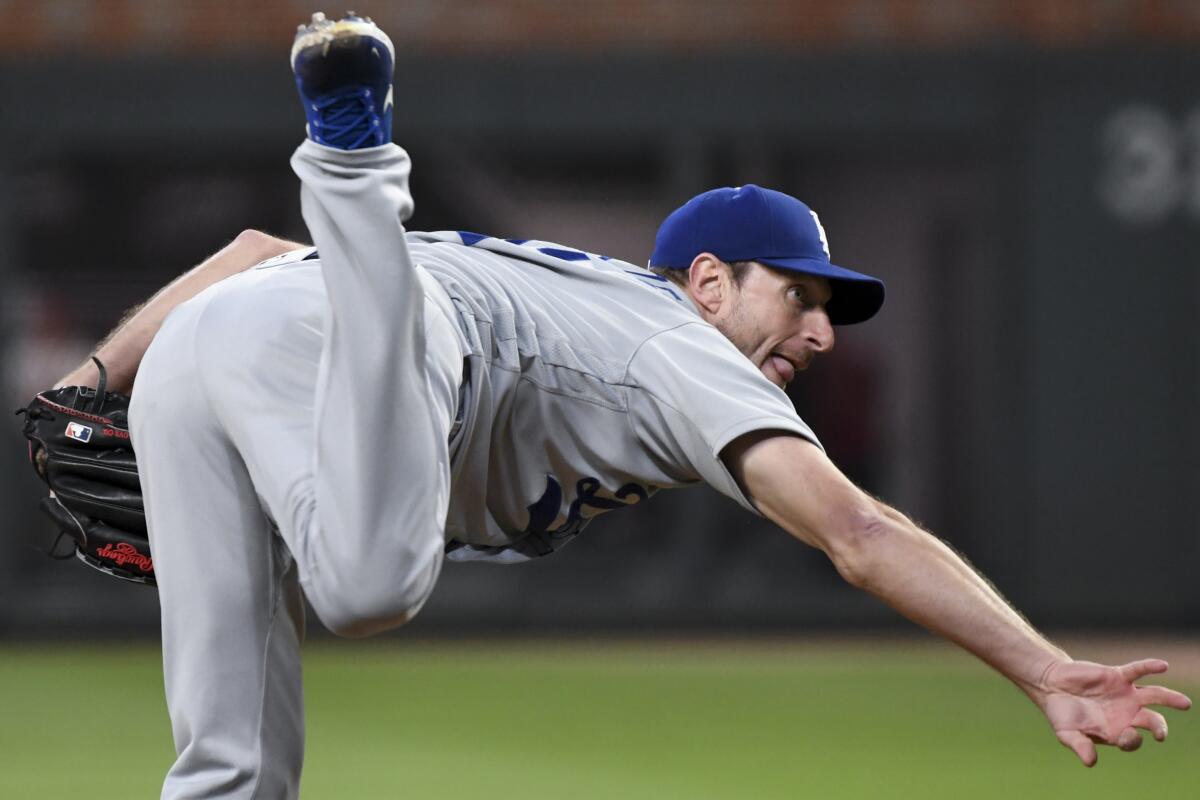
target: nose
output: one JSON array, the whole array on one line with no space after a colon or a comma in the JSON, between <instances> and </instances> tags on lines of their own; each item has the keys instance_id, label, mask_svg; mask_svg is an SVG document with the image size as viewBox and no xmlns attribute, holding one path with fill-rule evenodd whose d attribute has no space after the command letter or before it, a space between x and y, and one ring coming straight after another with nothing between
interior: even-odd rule
<instances>
[{"instance_id":1,"label":"nose","mask_svg":"<svg viewBox=\"0 0 1200 800\"><path fill-rule=\"evenodd\" d=\"M809 344L814 352L823 353L830 351L833 347L835 342L835 334L827 313L823 307L811 309L805 316L803 334L805 339Z\"/></svg>"}]
</instances>

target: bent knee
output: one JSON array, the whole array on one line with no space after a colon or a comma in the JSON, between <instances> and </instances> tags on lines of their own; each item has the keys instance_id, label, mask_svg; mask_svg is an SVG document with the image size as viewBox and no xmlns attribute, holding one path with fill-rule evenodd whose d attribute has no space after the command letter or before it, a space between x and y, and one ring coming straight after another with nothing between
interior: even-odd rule
<instances>
[{"instance_id":1,"label":"bent knee","mask_svg":"<svg viewBox=\"0 0 1200 800\"><path fill-rule=\"evenodd\" d=\"M350 579L337 585L323 584L315 587L311 580L305 587L306 593L317 615L328 630L338 636L348 638L362 638L399 627L415 617L431 594L440 570L440 558L407 579L397 576L373 586L367 581Z\"/></svg>"},{"instance_id":2,"label":"bent knee","mask_svg":"<svg viewBox=\"0 0 1200 800\"><path fill-rule=\"evenodd\" d=\"M420 605L400 611L382 614L374 614L352 611L342 608L317 612L318 616L329 631L337 636L344 638L364 638L397 628L411 620L419 610Z\"/></svg>"}]
</instances>

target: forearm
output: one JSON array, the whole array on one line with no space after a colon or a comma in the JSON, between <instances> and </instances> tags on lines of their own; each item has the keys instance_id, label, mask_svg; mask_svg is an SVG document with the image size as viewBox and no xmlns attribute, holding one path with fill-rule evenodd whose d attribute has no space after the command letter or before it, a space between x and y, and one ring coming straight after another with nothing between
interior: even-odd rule
<instances>
[{"instance_id":1,"label":"forearm","mask_svg":"<svg viewBox=\"0 0 1200 800\"><path fill-rule=\"evenodd\" d=\"M93 354L106 366L109 389L129 393L142 358L162 323L171 310L215 283L244 270L266 259L305 246L248 229L204 262L177 278L143 304L131 310L112 332L99 345ZM98 379L98 370L90 359L59 381L58 386L76 385L95 386Z\"/></svg>"},{"instance_id":2,"label":"forearm","mask_svg":"<svg viewBox=\"0 0 1200 800\"><path fill-rule=\"evenodd\" d=\"M841 573L854 585L878 597L907 618L963 647L1005 675L1036 701L1044 673L1052 664L1069 658L1064 652L1050 643L998 594L995 588L941 541L920 529L893 509L881 508L882 516L874 529L851 542L839 556Z\"/></svg>"},{"instance_id":3,"label":"forearm","mask_svg":"<svg viewBox=\"0 0 1200 800\"><path fill-rule=\"evenodd\" d=\"M920 529L900 513L876 501L854 486L818 448L796 436L760 435L744 438L724 456L762 513L801 540L826 552L846 581L874 595L911 620L967 649L1033 695L1048 666L1067 657L1030 626L989 584L944 543Z\"/></svg>"},{"instance_id":4,"label":"forearm","mask_svg":"<svg viewBox=\"0 0 1200 800\"><path fill-rule=\"evenodd\" d=\"M843 476L819 448L793 435L766 431L745 435L725 448L721 455L739 484L761 512L803 542L824 550L848 582L880 598L905 616L967 649L1017 684L1040 708L1060 742L1073 750L1087 767L1096 762L1095 742L1133 750L1142 742L1137 727L1151 730L1159 741L1166 737L1166 720L1147 706L1158 704L1186 710L1191 701L1183 694L1161 687L1135 685L1139 678L1167 670L1166 662L1151 658L1114 667L1073 660L1046 640L980 575L946 545L896 511L869 497Z\"/></svg>"}]
</instances>

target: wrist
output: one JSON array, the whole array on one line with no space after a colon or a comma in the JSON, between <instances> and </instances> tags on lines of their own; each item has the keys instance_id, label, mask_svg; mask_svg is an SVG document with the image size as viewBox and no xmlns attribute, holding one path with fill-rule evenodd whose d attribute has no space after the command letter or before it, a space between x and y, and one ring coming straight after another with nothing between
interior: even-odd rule
<instances>
[{"instance_id":1,"label":"wrist","mask_svg":"<svg viewBox=\"0 0 1200 800\"><path fill-rule=\"evenodd\" d=\"M54 388L60 388L68 386L83 386L93 388L97 385L99 376L98 371L94 364L89 360L56 382Z\"/></svg>"},{"instance_id":2,"label":"wrist","mask_svg":"<svg viewBox=\"0 0 1200 800\"><path fill-rule=\"evenodd\" d=\"M1052 655L1041 661L1031 670L1029 679L1016 679L1016 683L1039 708L1043 708L1045 699L1051 694L1052 678L1057 669L1073 660L1064 653Z\"/></svg>"}]
</instances>

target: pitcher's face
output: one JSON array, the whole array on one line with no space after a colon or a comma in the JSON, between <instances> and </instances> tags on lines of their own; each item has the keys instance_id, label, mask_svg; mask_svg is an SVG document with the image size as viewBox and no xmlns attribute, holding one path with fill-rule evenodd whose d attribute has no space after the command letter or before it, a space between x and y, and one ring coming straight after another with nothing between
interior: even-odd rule
<instances>
[{"instance_id":1,"label":"pitcher's face","mask_svg":"<svg viewBox=\"0 0 1200 800\"><path fill-rule=\"evenodd\" d=\"M825 308L833 294L828 280L819 276L767 267L752 262L739 283L734 282L727 307L710 321L776 385L785 388L793 379L797 371L805 369L816 355L833 349L835 335Z\"/></svg>"}]
</instances>

